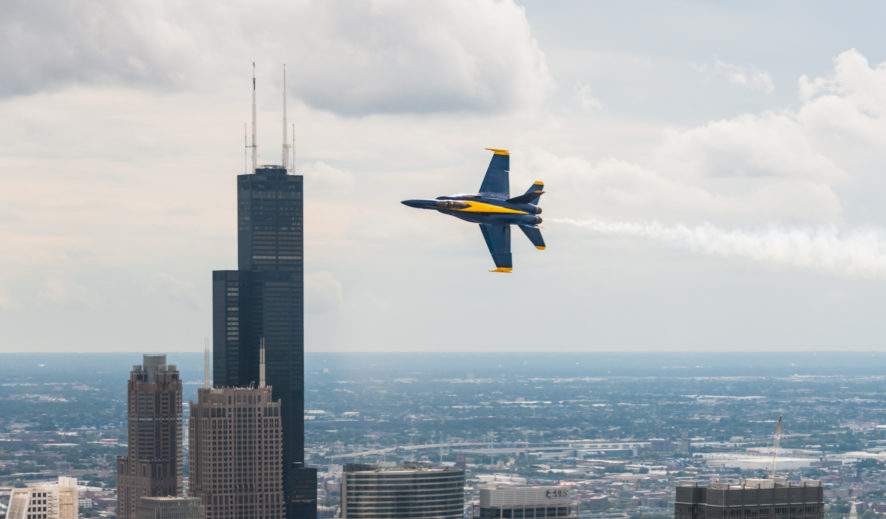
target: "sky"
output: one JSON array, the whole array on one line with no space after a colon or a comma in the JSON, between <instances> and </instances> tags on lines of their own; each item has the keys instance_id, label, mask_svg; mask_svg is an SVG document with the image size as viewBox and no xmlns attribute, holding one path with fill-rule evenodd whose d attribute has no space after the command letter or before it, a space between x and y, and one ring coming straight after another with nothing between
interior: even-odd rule
<instances>
[{"instance_id":1,"label":"sky","mask_svg":"<svg viewBox=\"0 0 886 519\"><path fill-rule=\"evenodd\" d=\"M882 3L638 1L625 2L449 0L195 2L60 0L51 3L9 0L0 26L0 352L71 351L200 351L211 332L211 271L236 268L236 175L244 172L244 125L251 117L252 61L257 67L259 163L281 163L282 64L287 66L289 120L296 125L296 170L305 176L306 351L727 351L886 350L886 175L886 38L879 24L886 12ZM512 235L513 274L488 274L493 265L477 226L432 212L406 208L400 200L477 191L490 158L487 146L511 150L511 192L520 194L537 179L546 182L542 203L547 250L538 251L519 233Z\"/></svg>"}]
</instances>

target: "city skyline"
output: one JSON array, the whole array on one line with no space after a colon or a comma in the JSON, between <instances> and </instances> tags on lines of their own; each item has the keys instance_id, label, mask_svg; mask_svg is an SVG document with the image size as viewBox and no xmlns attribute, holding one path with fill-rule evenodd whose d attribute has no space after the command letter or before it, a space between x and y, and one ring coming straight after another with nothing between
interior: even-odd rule
<instances>
[{"instance_id":1,"label":"city skyline","mask_svg":"<svg viewBox=\"0 0 886 519\"><path fill-rule=\"evenodd\" d=\"M266 3L222 9L140 3L102 8L92 4L64 3L51 14L22 2L1 23L0 61L8 79L0 88L0 158L0 351L198 351L211 333L211 269L235 264L233 178L244 170L243 123L248 120L252 61L257 64L259 163L280 163L281 64L288 65L290 120L296 122L296 170L305 177L306 351L369 351L884 350L878 309L884 301L886 215L880 173L886 129L886 46L876 21L885 8L872 2L837 8L803 3L730 5L675 2L642 4L642 8L528 1L515 2L369 3L338 10L321 3ZM529 255L509 279L491 279L476 228L412 215L398 200L473 187L486 159L485 146L510 149L513 186L546 182L546 252ZM488 297L464 300L480 286ZM521 321L545 323L527 331ZM515 252L535 252L524 242ZM381 326L394 315L398 326Z\"/></svg>"},{"instance_id":2,"label":"city skyline","mask_svg":"<svg viewBox=\"0 0 886 519\"><path fill-rule=\"evenodd\" d=\"M675 486L688 481L699 485L786 480L809 488L809 480L822 481L826 518L842 518L858 504L858 518L873 519L886 512L885 455L882 450L884 415L880 409L884 356L867 354L772 354L764 364L758 354L645 354L519 355L473 354L424 356L371 354L317 354L309 364L306 457L318 470L318 504L321 517L334 517L342 503L339 490L350 463L379 464L379 468L431 466L465 468L464 504L483 515L483 489L499 485L538 486L568 491L568 495L551 494L605 519L673 518ZM79 478L83 516L96 517L113 510L116 501L113 456L126 452L127 437L126 402L120 398L130 354L6 355L18 368L2 374L4 419L0 433L7 447L0 455L0 478L7 488L67 476ZM199 466L221 486L209 494L251 487L250 478L267 481L254 461L261 457L279 472L276 456L261 454L261 448L278 449L280 444L257 439L280 435L263 429L254 419L279 427L275 413L249 413L262 389L208 389L201 379L204 364L199 354L181 354L174 357L187 398L217 396L210 408L191 407L190 430L191 491L197 491ZM775 469L772 465L777 417L786 417ZM217 449L209 460L197 453L201 439ZM268 402L268 387L260 401Z\"/></svg>"}]
</instances>

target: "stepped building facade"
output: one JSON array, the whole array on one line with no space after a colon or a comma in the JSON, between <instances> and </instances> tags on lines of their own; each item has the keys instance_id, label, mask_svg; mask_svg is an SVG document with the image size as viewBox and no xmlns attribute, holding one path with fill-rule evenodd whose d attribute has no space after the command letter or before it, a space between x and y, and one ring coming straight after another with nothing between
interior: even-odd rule
<instances>
[{"instance_id":1,"label":"stepped building facade","mask_svg":"<svg viewBox=\"0 0 886 519\"><path fill-rule=\"evenodd\" d=\"M182 470L182 383L175 365L166 365L166 355L144 355L142 365L133 366L127 388L128 454L117 458L117 480L118 492L117 515L118 519L135 519L140 497L181 496L183 491Z\"/></svg>"},{"instance_id":2,"label":"stepped building facade","mask_svg":"<svg viewBox=\"0 0 886 519\"><path fill-rule=\"evenodd\" d=\"M273 399L271 387L252 388L199 388L198 401L190 403L189 444L189 495L198 498L205 509L205 519L281 519L285 516L283 486L282 417L280 401Z\"/></svg>"}]
</instances>

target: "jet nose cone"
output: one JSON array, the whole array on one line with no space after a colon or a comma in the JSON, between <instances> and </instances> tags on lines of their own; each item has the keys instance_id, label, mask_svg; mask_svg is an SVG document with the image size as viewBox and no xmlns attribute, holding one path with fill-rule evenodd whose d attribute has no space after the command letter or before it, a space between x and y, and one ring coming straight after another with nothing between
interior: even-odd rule
<instances>
[{"instance_id":1,"label":"jet nose cone","mask_svg":"<svg viewBox=\"0 0 886 519\"><path fill-rule=\"evenodd\" d=\"M422 208L426 207L426 201L420 200L405 200L401 202L401 203L407 206L415 208Z\"/></svg>"}]
</instances>

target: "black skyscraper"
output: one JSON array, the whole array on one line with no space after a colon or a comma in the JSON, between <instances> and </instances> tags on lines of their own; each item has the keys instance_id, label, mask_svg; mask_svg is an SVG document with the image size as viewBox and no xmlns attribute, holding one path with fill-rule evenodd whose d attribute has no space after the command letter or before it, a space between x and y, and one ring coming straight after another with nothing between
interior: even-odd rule
<instances>
[{"instance_id":1,"label":"black skyscraper","mask_svg":"<svg viewBox=\"0 0 886 519\"><path fill-rule=\"evenodd\" d=\"M303 237L303 176L289 174L284 167L264 166L255 169L254 173L238 175L238 270L213 271L213 382L215 387L259 385L259 345L264 338L266 354L266 381L273 389L273 398L282 400L284 491L287 519L314 519L316 515L316 470L304 467L304 352Z\"/></svg>"}]
</instances>

